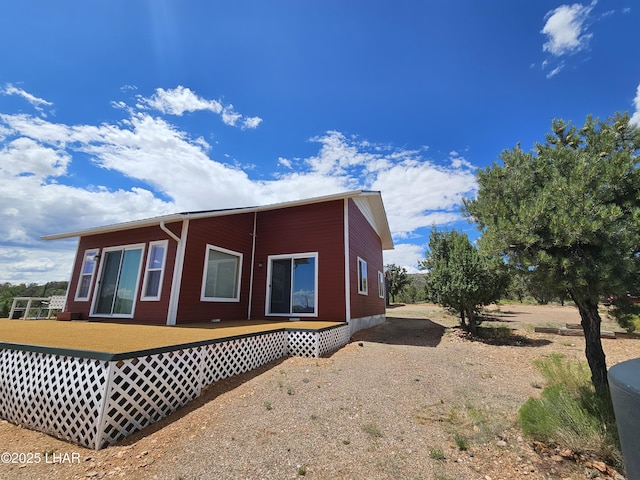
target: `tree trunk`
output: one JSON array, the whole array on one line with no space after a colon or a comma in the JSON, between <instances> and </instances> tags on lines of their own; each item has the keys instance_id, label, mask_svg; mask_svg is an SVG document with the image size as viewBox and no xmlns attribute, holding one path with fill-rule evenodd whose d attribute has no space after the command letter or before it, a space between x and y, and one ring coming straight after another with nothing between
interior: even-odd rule
<instances>
[{"instance_id":1,"label":"tree trunk","mask_svg":"<svg viewBox=\"0 0 640 480\"><path fill-rule=\"evenodd\" d=\"M473 309L469 309L468 311L467 309L467 314L469 330L473 335L477 335L477 326Z\"/></svg>"},{"instance_id":2,"label":"tree trunk","mask_svg":"<svg viewBox=\"0 0 640 480\"><path fill-rule=\"evenodd\" d=\"M571 296L579 310L581 318L581 324L585 339L585 353L591 372L592 377L591 379L597 393L605 398L609 396L609 389L605 354L602 346L601 337L601 319L598 310L597 304L590 299L577 298L572 292Z\"/></svg>"},{"instance_id":3,"label":"tree trunk","mask_svg":"<svg viewBox=\"0 0 640 480\"><path fill-rule=\"evenodd\" d=\"M465 327L466 328L465 314L465 310L462 308L460 308L460 318L461 326Z\"/></svg>"}]
</instances>

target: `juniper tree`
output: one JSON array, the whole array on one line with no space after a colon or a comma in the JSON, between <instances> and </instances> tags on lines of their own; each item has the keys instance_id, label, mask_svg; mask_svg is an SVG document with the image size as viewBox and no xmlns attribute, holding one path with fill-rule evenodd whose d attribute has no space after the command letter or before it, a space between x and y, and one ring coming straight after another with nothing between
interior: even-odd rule
<instances>
[{"instance_id":1,"label":"juniper tree","mask_svg":"<svg viewBox=\"0 0 640 480\"><path fill-rule=\"evenodd\" d=\"M554 120L544 143L537 143L532 151L525 152L519 146L501 153L499 162L478 172L479 189L476 199L464 201L464 211L475 221L482 232L482 245L502 255L518 268L528 271L543 271L555 288L565 291L578 308L586 344L585 352L595 388L600 393L608 393L606 360L600 337L601 318L598 312L599 299L606 294L624 294L637 279L640 247L640 173L639 167L640 130L632 124L627 114L618 114L604 122L589 116L580 129L562 120Z\"/></svg>"},{"instance_id":2,"label":"juniper tree","mask_svg":"<svg viewBox=\"0 0 640 480\"><path fill-rule=\"evenodd\" d=\"M389 264L385 266L385 268L389 275L389 293L391 297L391 301L395 304L395 299L398 294L409 284L409 280L408 275L406 268L400 266L395 264Z\"/></svg>"},{"instance_id":3,"label":"juniper tree","mask_svg":"<svg viewBox=\"0 0 640 480\"><path fill-rule=\"evenodd\" d=\"M430 235L429 246L425 260L421 263L421 267L429 271L426 277L426 293L429 300L456 312L460 317L461 324L472 332L476 334L478 324L476 314L479 307L489 304L497 300L506 286L506 282L496 261L482 254L469 240L467 235L456 231L437 231L434 227Z\"/></svg>"}]
</instances>

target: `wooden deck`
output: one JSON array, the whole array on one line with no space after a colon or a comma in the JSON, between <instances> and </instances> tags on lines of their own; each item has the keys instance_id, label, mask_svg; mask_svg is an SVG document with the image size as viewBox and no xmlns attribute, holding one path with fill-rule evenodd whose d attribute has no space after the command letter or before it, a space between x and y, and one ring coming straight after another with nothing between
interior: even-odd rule
<instances>
[{"instance_id":1,"label":"wooden deck","mask_svg":"<svg viewBox=\"0 0 640 480\"><path fill-rule=\"evenodd\" d=\"M218 323L194 324L171 326L157 326L133 324L78 321L64 322L52 320L16 320L0 319L0 344L15 344L58 349L88 351L115 354L139 351L160 349L174 346L204 343L280 330L320 331L345 324L338 322L314 321L287 321L253 320L223 321Z\"/></svg>"}]
</instances>

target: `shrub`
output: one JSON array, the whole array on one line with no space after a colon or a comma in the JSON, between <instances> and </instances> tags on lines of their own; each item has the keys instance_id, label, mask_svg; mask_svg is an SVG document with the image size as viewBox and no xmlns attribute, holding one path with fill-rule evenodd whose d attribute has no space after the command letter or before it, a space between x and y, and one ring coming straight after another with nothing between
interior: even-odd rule
<instances>
[{"instance_id":1,"label":"shrub","mask_svg":"<svg viewBox=\"0 0 640 480\"><path fill-rule=\"evenodd\" d=\"M614 415L610 397L604 398L597 395L589 379L589 371L583 362L562 361L562 355L553 355L546 359L536 362L536 366L547 380L547 385L543 390L540 398L529 398L518 412L518 421L524 434L536 440L551 444L557 444L577 452L594 454L617 466L622 465L622 460Z\"/></svg>"},{"instance_id":2,"label":"shrub","mask_svg":"<svg viewBox=\"0 0 640 480\"><path fill-rule=\"evenodd\" d=\"M434 448L430 448L429 454L431 459L439 460L443 460L445 459L445 455L442 449L443 448L436 447L432 447Z\"/></svg>"},{"instance_id":3,"label":"shrub","mask_svg":"<svg viewBox=\"0 0 640 480\"><path fill-rule=\"evenodd\" d=\"M463 435L456 433L454 437L454 440L459 450L464 451L468 450L469 446L468 440Z\"/></svg>"},{"instance_id":4,"label":"shrub","mask_svg":"<svg viewBox=\"0 0 640 480\"><path fill-rule=\"evenodd\" d=\"M629 333L633 333L637 328L640 323L640 306L630 297L616 297L612 303L612 308L608 310L607 314L610 319L614 320Z\"/></svg>"}]
</instances>

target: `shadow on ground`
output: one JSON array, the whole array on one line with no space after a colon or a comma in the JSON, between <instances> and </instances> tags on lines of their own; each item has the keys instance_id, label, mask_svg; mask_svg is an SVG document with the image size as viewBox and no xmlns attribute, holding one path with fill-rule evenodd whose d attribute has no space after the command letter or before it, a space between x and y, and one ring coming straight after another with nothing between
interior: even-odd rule
<instances>
[{"instance_id":1,"label":"shadow on ground","mask_svg":"<svg viewBox=\"0 0 640 480\"><path fill-rule=\"evenodd\" d=\"M531 338L525 335L520 334L514 329L506 327L494 327L480 326L476 335L472 334L461 327L456 327L453 331L461 338L471 342L478 342L496 346L531 347L540 347L548 345L552 343L550 340L541 338Z\"/></svg>"},{"instance_id":2,"label":"shadow on ground","mask_svg":"<svg viewBox=\"0 0 640 480\"><path fill-rule=\"evenodd\" d=\"M499 322L522 322L522 316L531 314L530 312L518 311L489 311L483 315L484 321Z\"/></svg>"},{"instance_id":3,"label":"shadow on ground","mask_svg":"<svg viewBox=\"0 0 640 480\"><path fill-rule=\"evenodd\" d=\"M357 332L352 336L352 342L365 341L388 344L430 347L435 347L440 343L445 331L445 327L428 319L412 318L387 317L385 322L375 327Z\"/></svg>"}]
</instances>

